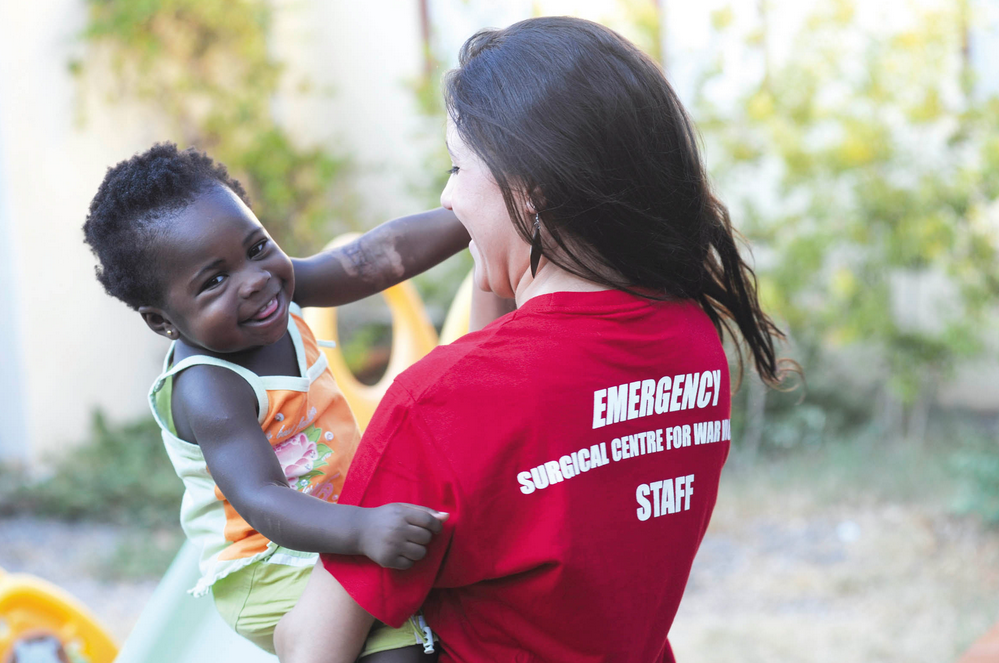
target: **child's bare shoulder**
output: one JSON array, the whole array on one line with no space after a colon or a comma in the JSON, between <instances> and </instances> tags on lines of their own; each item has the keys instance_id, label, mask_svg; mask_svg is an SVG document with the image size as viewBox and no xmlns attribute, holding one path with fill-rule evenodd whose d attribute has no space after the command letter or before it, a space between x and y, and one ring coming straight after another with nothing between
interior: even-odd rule
<instances>
[{"instance_id":1,"label":"child's bare shoulder","mask_svg":"<svg viewBox=\"0 0 999 663\"><path fill-rule=\"evenodd\" d=\"M194 365L175 375L172 394L172 413L177 436L193 445L198 443L197 431L223 426L228 422L249 418L256 424L257 420L257 400L254 390L245 378L230 368L214 365Z\"/></svg>"}]
</instances>

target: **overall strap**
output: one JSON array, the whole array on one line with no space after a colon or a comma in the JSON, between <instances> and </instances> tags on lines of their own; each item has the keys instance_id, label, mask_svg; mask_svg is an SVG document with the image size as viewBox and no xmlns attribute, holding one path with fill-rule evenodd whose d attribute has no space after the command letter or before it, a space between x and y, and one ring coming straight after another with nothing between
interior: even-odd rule
<instances>
[{"instance_id":1,"label":"overall strap","mask_svg":"<svg viewBox=\"0 0 999 663\"><path fill-rule=\"evenodd\" d=\"M266 418L269 407L269 401L266 390L263 386L260 377L248 369L228 361L205 355L193 355L179 362L172 367L166 370L156 379L149 393L150 404L154 417L161 428L168 429L156 406L156 395L160 390L167 379L190 367L198 365L208 365L228 369L243 377L253 390L257 400L258 408L258 422L262 424ZM167 357L172 357L172 348Z\"/></svg>"}]
</instances>

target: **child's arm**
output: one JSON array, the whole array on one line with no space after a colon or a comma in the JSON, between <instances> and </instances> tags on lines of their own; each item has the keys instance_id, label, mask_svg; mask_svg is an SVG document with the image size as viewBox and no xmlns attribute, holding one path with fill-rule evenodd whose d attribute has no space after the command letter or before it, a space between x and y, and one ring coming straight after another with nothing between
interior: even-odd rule
<instances>
[{"instance_id":1,"label":"child's arm","mask_svg":"<svg viewBox=\"0 0 999 663\"><path fill-rule=\"evenodd\" d=\"M438 208L433 210L399 218L382 224L349 244L303 259L293 259L296 280L294 300L302 307L332 307L355 301L374 294L423 272L466 247L469 242L468 234L451 211Z\"/></svg>"},{"instance_id":2,"label":"child's arm","mask_svg":"<svg viewBox=\"0 0 999 663\"><path fill-rule=\"evenodd\" d=\"M299 492L288 486L282 469L258 422L253 391L243 378L228 369L211 366L193 366L175 378L173 402L175 414L182 418L201 449L212 477L226 498L251 527L279 545L299 551L365 555L382 566L405 569L423 557L432 535L441 531L442 514L428 508L405 504L390 504L372 509L333 504Z\"/></svg>"}]
</instances>

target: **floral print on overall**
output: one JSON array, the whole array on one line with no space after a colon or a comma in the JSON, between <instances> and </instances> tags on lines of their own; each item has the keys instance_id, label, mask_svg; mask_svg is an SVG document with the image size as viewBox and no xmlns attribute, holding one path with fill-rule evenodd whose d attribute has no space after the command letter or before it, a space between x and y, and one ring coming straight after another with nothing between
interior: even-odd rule
<instances>
[{"instance_id":1,"label":"floral print on overall","mask_svg":"<svg viewBox=\"0 0 999 663\"><path fill-rule=\"evenodd\" d=\"M315 496L328 501L334 489L327 482L317 486L312 485L312 480L323 475L321 468L328 465L327 461L334 451L323 442L333 439L332 433L328 432L324 435L321 429L314 425L273 447L289 485L300 492L311 494L315 491ZM333 479L339 476L339 472L327 478Z\"/></svg>"}]
</instances>

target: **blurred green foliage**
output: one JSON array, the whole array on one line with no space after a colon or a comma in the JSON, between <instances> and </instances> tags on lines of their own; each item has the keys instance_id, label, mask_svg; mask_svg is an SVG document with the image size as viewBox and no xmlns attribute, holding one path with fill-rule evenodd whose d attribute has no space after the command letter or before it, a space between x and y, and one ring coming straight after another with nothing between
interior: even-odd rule
<instances>
[{"instance_id":1,"label":"blurred green foliage","mask_svg":"<svg viewBox=\"0 0 999 663\"><path fill-rule=\"evenodd\" d=\"M973 435L963 441L962 450L955 454L952 460L954 469L968 480L969 484L959 499L958 506L959 511L975 513L979 515L992 525L999 526L999 446L997 446L997 434Z\"/></svg>"},{"instance_id":2,"label":"blurred green foliage","mask_svg":"<svg viewBox=\"0 0 999 663\"><path fill-rule=\"evenodd\" d=\"M29 513L67 519L81 519L128 524L132 523L152 528L178 528L178 515L183 486L173 469L164 449L159 429L151 418L124 425L109 426L101 412L94 413L90 437L86 442L55 458L46 469L52 471L38 481L6 469L0 499L0 513Z\"/></svg>"},{"instance_id":3,"label":"blurred green foliage","mask_svg":"<svg viewBox=\"0 0 999 663\"><path fill-rule=\"evenodd\" d=\"M768 13L773 2L758 2L756 28L743 36L745 56L760 62L762 75L741 83L735 103L718 92L731 65L721 55L700 81L692 111L701 131L714 178L736 224L753 245L763 304L789 329L795 355L805 367L809 391L801 403L791 394L768 392L753 378L733 400L733 434L743 458L790 449L807 449L831 441L871 451L899 438L950 449L947 454L965 492L959 508L999 523L999 452L994 433L972 434L961 423L967 413L929 413L935 390L963 360L986 358L995 337L994 313L999 307L999 234L995 218L999 187L999 99L977 93L967 45L976 20L965 0L922 9L910 4L906 28L865 27L852 0L824 0L801 27L786 58L775 58ZM719 40L733 39L734 12L728 8L715 12L713 24ZM900 468L879 467L887 478Z\"/></svg>"},{"instance_id":4,"label":"blurred green foliage","mask_svg":"<svg viewBox=\"0 0 999 663\"><path fill-rule=\"evenodd\" d=\"M368 385L376 384L382 377L387 366L392 343L392 325L370 322L358 328L351 333L343 333L340 348L344 361L351 372L361 383Z\"/></svg>"},{"instance_id":5,"label":"blurred green foliage","mask_svg":"<svg viewBox=\"0 0 999 663\"><path fill-rule=\"evenodd\" d=\"M714 179L739 229L753 242L763 304L786 325L811 377L838 361L845 349L863 348L870 351L855 367L863 387L841 382L839 390L864 390L869 412L875 403L895 399L911 419L923 417L935 386L950 374L958 361L979 355L989 334L988 315L999 303L999 237L986 212L999 196L999 99L976 95L965 43L972 18L961 0L931 11L913 8L909 27L892 32L863 28L851 0L825 0L798 31L789 56L775 63L770 51L766 2L759 3L759 29L744 37L748 54L762 62L762 76L742 86L735 104L718 100L718 86L728 66L721 56L701 79L692 112L702 133ZM733 25L731 9L717 13L714 28L727 40ZM907 297L937 288L939 296L932 302Z\"/></svg>"},{"instance_id":6,"label":"blurred green foliage","mask_svg":"<svg viewBox=\"0 0 999 663\"><path fill-rule=\"evenodd\" d=\"M109 69L114 79L108 90L110 99L146 103L152 116L165 120L176 143L202 149L228 167L249 191L255 212L288 254L299 255L319 250L329 238L353 226L353 205L346 179L351 167L348 159L321 147L300 147L276 121L271 107L284 69L267 47L273 11L265 0L87 0L88 20L83 36L88 46L85 60L70 65L85 83L99 85L100 77L86 75L92 70L99 74Z\"/></svg>"}]
</instances>

